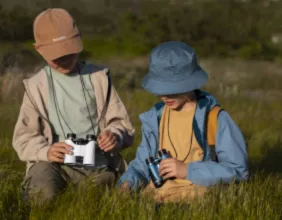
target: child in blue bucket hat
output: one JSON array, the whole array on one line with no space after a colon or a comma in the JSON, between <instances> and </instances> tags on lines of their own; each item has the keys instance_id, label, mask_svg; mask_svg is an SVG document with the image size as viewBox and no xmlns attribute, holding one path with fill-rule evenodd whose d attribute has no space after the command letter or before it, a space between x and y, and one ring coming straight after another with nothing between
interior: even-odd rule
<instances>
[{"instance_id":1,"label":"child in blue bucket hat","mask_svg":"<svg viewBox=\"0 0 282 220\"><path fill-rule=\"evenodd\" d=\"M182 200L188 201L204 194L210 186L222 183L236 182L248 179L248 167L246 146L242 133L226 111L220 108L220 105L213 96L199 89L208 81L208 74L198 65L195 52L187 43L173 41L164 43L156 47L151 53L149 71L142 83L143 88L149 92L160 97L161 101L148 111L139 116L142 123L142 141L137 150L136 158L130 163L128 169L121 177L118 185L124 190L139 190L143 188L145 193L154 193L155 200L159 202L174 202ZM158 151L164 149L169 152L170 158L161 160L157 169L162 184L157 187L153 184L152 177L148 165L148 158L158 158Z\"/></svg>"}]
</instances>

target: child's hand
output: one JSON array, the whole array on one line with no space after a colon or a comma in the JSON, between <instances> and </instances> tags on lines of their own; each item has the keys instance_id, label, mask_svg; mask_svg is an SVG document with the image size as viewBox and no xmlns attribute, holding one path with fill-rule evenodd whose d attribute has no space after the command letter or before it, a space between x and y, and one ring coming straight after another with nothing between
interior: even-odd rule
<instances>
[{"instance_id":1,"label":"child's hand","mask_svg":"<svg viewBox=\"0 0 282 220\"><path fill-rule=\"evenodd\" d=\"M47 157L48 161L53 162L63 163L64 161L65 154L72 154L72 146L65 144L67 143L60 142L58 143L56 143L51 146L47 153Z\"/></svg>"},{"instance_id":2,"label":"child's hand","mask_svg":"<svg viewBox=\"0 0 282 220\"><path fill-rule=\"evenodd\" d=\"M129 199L132 198L133 195L134 197L134 192L131 187L129 183L127 182L123 182L117 190L118 196L125 199ZM129 198L128 197L129 195Z\"/></svg>"},{"instance_id":3,"label":"child's hand","mask_svg":"<svg viewBox=\"0 0 282 220\"><path fill-rule=\"evenodd\" d=\"M166 179L175 178L184 179L186 178L188 165L182 162L177 160L174 158L168 158L161 161L159 171L160 176L162 176L166 181Z\"/></svg>"},{"instance_id":4,"label":"child's hand","mask_svg":"<svg viewBox=\"0 0 282 220\"><path fill-rule=\"evenodd\" d=\"M102 132L98 137L98 144L101 149L106 152L113 150L117 145L118 144L118 140L117 135L111 132L106 130L107 131Z\"/></svg>"},{"instance_id":5,"label":"child's hand","mask_svg":"<svg viewBox=\"0 0 282 220\"><path fill-rule=\"evenodd\" d=\"M119 188L119 191L122 192L130 192L132 190L129 183L127 182L123 182Z\"/></svg>"}]
</instances>

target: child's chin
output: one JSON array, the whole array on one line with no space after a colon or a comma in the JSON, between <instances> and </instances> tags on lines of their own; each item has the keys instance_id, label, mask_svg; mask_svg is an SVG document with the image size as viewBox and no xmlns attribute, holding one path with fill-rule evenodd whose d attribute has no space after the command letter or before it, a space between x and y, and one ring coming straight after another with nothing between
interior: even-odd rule
<instances>
[{"instance_id":1,"label":"child's chin","mask_svg":"<svg viewBox=\"0 0 282 220\"><path fill-rule=\"evenodd\" d=\"M168 105L167 106L168 108L172 110L176 110L180 107L176 105L170 105L172 106Z\"/></svg>"},{"instance_id":2,"label":"child's chin","mask_svg":"<svg viewBox=\"0 0 282 220\"><path fill-rule=\"evenodd\" d=\"M70 69L60 68L58 68L57 71L63 74L67 74L66 75L70 73L72 71Z\"/></svg>"}]
</instances>

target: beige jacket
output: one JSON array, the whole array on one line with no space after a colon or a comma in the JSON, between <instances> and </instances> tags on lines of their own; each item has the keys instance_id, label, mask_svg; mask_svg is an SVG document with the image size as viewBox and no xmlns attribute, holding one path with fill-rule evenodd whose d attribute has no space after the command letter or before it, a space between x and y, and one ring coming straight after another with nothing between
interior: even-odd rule
<instances>
[{"instance_id":1,"label":"beige jacket","mask_svg":"<svg viewBox=\"0 0 282 220\"><path fill-rule=\"evenodd\" d=\"M24 80L25 92L17 123L16 124L13 137L13 146L21 161L27 161L27 172L33 164L42 161L48 161L47 156L48 151L53 142L51 127L48 118L48 86L47 77L45 72L43 69L29 79ZM114 87L112 86L110 99L108 107L104 117L100 121L99 126L101 131L105 130L110 130L119 135L119 147L122 148L130 146L133 141L133 136L135 131L131 123L126 110ZM98 118L100 118L106 99L108 87L108 83L107 74L109 69L91 65L92 70L91 79L95 91L97 111ZM119 153L115 152L114 154L113 165L122 172L125 168L121 161L123 161Z\"/></svg>"}]
</instances>

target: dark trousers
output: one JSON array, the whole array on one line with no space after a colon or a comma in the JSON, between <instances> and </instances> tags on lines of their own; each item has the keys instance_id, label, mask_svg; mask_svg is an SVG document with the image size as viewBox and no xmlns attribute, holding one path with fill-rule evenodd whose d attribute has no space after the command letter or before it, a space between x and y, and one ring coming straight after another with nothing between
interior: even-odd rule
<instances>
[{"instance_id":1,"label":"dark trousers","mask_svg":"<svg viewBox=\"0 0 282 220\"><path fill-rule=\"evenodd\" d=\"M31 199L35 201L35 203L40 204L49 201L62 192L67 186L70 183L75 186L82 185L86 179L92 181L97 185L109 186L113 186L115 182L116 178L115 172L111 171L106 168L94 170L86 170L78 168L74 168L59 164L55 163L44 162L40 162L33 165L28 172L22 184L22 188L23 196L25 201L29 201Z\"/></svg>"}]
</instances>

